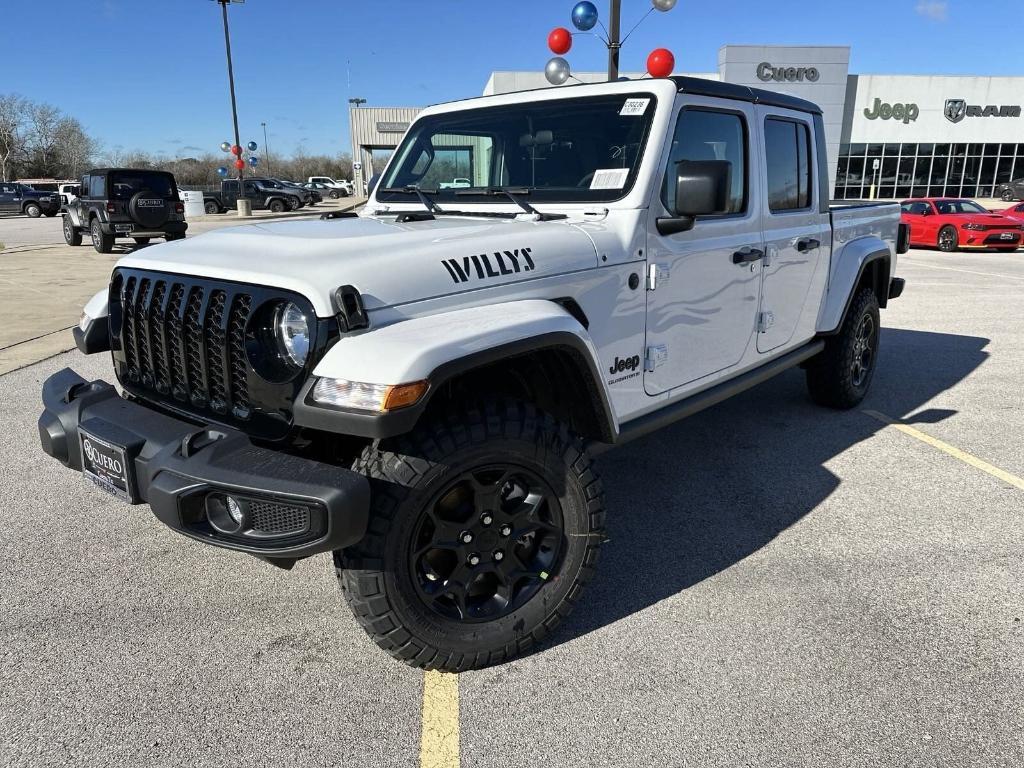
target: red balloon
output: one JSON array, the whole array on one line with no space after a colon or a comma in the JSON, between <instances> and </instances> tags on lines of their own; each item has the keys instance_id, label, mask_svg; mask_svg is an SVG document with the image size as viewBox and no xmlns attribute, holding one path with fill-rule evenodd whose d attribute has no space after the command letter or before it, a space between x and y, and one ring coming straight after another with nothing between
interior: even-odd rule
<instances>
[{"instance_id":1,"label":"red balloon","mask_svg":"<svg viewBox=\"0 0 1024 768\"><path fill-rule=\"evenodd\" d=\"M241 170L245 168L245 161L239 158L234 163L234 167L235 165L236 169Z\"/></svg>"},{"instance_id":2,"label":"red balloon","mask_svg":"<svg viewBox=\"0 0 1024 768\"><path fill-rule=\"evenodd\" d=\"M548 44L551 51L557 55L563 55L569 52L572 46L572 36L569 30L559 27L552 30L548 37Z\"/></svg>"},{"instance_id":3,"label":"red balloon","mask_svg":"<svg viewBox=\"0 0 1024 768\"><path fill-rule=\"evenodd\" d=\"M668 77L673 71L675 67L675 61L674 56L670 50L663 48L659 48L651 52L647 60L647 71L653 77L657 78Z\"/></svg>"},{"instance_id":4,"label":"red balloon","mask_svg":"<svg viewBox=\"0 0 1024 768\"><path fill-rule=\"evenodd\" d=\"M231 148L231 152L233 155L240 156L242 153L242 148L238 145L233 145Z\"/></svg>"}]
</instances>

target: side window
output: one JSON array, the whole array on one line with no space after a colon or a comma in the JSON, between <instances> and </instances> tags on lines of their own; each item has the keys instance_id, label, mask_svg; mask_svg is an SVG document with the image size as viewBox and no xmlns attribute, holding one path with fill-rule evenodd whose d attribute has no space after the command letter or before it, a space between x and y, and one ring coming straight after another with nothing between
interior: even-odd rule
<instances>
[{"instance_id":1,"label":"side window","mask_svg":"<svg viewBox=\"0 0 1024 768\"><path fill-rule=\"evenodd\" d=\"M257 190L257 186L252 182L244 182L244 193L247 195L251 195L256 194Z\"/></svg>"},{"instance_id":2,"label":"side window","mask_svg":"<svg viewBox=\"0 0 1024 768\"><path fill-rule=\"evenodd\" d=\"M911 213L919 215L926 215L930 213L931 209L930 204L923 202L919 202L912 205Z\"/></svg>"},{"instance_id":3,"label":"side window","mask_svg":"<svg viewBox=\"0 0 1024 768\"><path fill-rule=\"evenodd\" d=\"M0 194L9 195L14 195L14 189L13 185L3 184L5 185L0 185Z\"/></svg>"},{"instance_id":4,"label":"side window","mask_svg":"<svg viewBox=\"0 0 1024 768\"><path fill-rule=\"evenodd\" d=\"M779 212L808 209L811 205L812 199L810 132L806 123L778 118L767 118L765 124L765 138L769 207L771 212Z\"/></svg>"},{"instance_id":5,"label":"side window","mask_svg":"<svg viewBox=\"0 0 1024 768\"><path fill-rule=\"evenodd\" d=\"M89 181L90 177L87 175L82 178L77 194L84 197L88 196L89 185Z\"/></svg>"},{"instance_id":6,"label":"side window","mask_svg":"<svg viewBox=\"0 0 1024 768\"><path fill-rule=\"evenodd\" d=\"M727 214L737 214L745 212L747 207L747 138L746 123L741 115L695 108L686 108L679 114L663 185L662 200L667 210L674 212L676 200L676 164L685 160L695 161L724 160L731 164L731 187L727 210Z\"/></svg>"},{"instance_id":7,"label":"side window","mask_svg":"<svg viewBox=\"0 0 1024 768\"><path fill-rule=\"evenodd\" d=\"M100 175L94 177L92 176L89 177L89 196L95 198L104 198L104 177Z\"/></svg>"}]
</instances>

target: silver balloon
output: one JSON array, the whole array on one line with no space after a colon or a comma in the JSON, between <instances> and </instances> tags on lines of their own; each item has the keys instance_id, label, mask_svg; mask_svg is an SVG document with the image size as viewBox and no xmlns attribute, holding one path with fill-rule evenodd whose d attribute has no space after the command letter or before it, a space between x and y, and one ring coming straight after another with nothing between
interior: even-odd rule
<instances>
[{"instance_id":1,"label":"silver balloon","mask_svg":"<svg viewBox=\"0 0 1024 768\"><path fill-rule=\"evenodd\" d=\"M563 57L553 57L547 64L545 68L545 76L548 82L553 85L562 85L569 79L571 71L569 63Z\"/></svg>"},{"instance_id":2,"label":"silver balloon","mask_svg":"<svg viewBox=\"0 0 1024 768\"><path fill-rule=\"evenodd\" d=\"M252 152L257 151L258 147L257 143L254 141L250 141L247 145L248 150Z\"/></svg>"},{"instance_id":3,"label":"silver balloon","mask_svg":"<svg viewBox=\"0 0 1024 768\"><path fill-rule=\"evenodd\" d=\"M676 6L677 0L652 0L652 4L655 9L662 12L666 12L672 10Z\"/></svg>"},{"instance_id":4,"label":"silver balloon","mask_svg":"<svg viewBox=\"0 0 1024 768\"><path fill-rule=\"evenodd\" d=\"M220 147L223 152L229 152L232 146L229 142L226 141L221 143Z\"/></svg>"}]
</instances>

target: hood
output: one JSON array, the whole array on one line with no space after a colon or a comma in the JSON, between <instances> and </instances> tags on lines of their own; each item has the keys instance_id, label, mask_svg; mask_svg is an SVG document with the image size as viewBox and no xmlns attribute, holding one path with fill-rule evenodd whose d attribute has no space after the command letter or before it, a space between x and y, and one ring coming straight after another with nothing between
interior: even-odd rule
<instances>
[{"instance_id":1,"label":"hood","mask_svg":"<svg viewBox=\"0 0 1024 768\"><path fill-rule=\"evenodd\" d=\"M1003 226L1014 227L1019 226L1019 222L1002 213L990 213L988 214L962 214L956 215L957 222L961 224L966 223L978 224L988 226Z\"/></svg>"},{"instance_id":2,"label":"hood","mask_svg":"<svg viewBox=\"0 0 1024 768\"><path fill-rule=\"evenodd\" d=\"M332 297L338 286L353 285L360 291L368 311L415 301L595 267L598 255L590 237L578 226L561 221L547 222L515 219L444 217L433 220L397 223L393 215L385 218L363 217L322 221L310 220L247 225L214 231L182 240L147 247L118 261L120 266L270 286L296 291L310 299L319 317L333 315Z\"/></svg>"}]
</instances>

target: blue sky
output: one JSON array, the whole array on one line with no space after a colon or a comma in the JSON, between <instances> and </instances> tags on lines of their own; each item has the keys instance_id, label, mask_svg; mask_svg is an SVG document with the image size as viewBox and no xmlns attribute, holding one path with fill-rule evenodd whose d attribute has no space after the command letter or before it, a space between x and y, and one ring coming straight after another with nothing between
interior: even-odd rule
<instances>
[{"instance_id":1,"label":"blue sky","mask_svg":"<svg viewBox=\"0 0 1024 768\"><path fill-rule=\"evenodd\" d=\"M551 27L569 25L572 0L251 0L230 8L242 141L262 141L261 121L267 121L272 152L292 153L300 145L312 153L348 151L347 98L357 95L378 106L422 105L480 94L492 69L542 69L547 59L546 36ZM219 6L210 0L0 0L1 90L52 103L77 118L107 147L184 156L215 148L232 133ZM673 12L651 14L629 41L622 55L623 70L640 70L650 49L661 46L674 50L678 71L715 71L720 44L841 44L853 46L852 73L1024 75L1024 59L1018 51L1024 13L1020 0L680 0ZM602 70L607 54L594 38L578 37L568 58L574 70ZM623 0L624 32L650 8L649 0ZM1001 47L997 42L999 29L1012 30ZM603 14L608 0L595 0Z\"/></svg>"}]
</instances>

